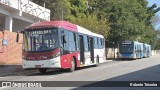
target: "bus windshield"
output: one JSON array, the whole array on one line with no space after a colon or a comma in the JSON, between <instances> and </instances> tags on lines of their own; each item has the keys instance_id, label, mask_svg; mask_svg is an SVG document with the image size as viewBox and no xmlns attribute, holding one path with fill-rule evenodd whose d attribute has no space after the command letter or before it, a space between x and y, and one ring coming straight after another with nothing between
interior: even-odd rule
<instances>
[{"instance_id":1,"label":"bus windshield","mask_svg":"<svg viewBox=\"0 0 160 90\"><path fill-rule=\"evenodd\" d=\"M43 51L50 50L54 49L58 47L58 32L57 28L48 28L46 29L40 29L26 30L24 34L24 41L23 50L28 51Z\"/></svg>"},{"instance_id":2,"label":"bus windshield","mask_svg":"<svg viewBox=\"0 0 160 90\"><path fill-rule=\"evenodd\" d=\"M120 48L120 52L123 53L132 53L134 48L133 49L133 44L121 44L119 50Z\"/></svg>"}]
</instances>

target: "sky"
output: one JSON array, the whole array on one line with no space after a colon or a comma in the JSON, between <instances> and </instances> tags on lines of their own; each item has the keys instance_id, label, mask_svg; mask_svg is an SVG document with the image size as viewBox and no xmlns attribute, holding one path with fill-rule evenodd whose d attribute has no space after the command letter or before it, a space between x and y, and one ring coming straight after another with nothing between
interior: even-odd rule
<instances>
[{"instance_id":1,"label":"sky","mask_svg":"<svg viewBox=\"0 0 160 90\"><path fill-rule=\"evenodd\" d=\"M157 7L160 7L160 0L147 0L148 2L148 6L150 6L154 4L157 4ZM153 27L157 30L160 29L160 24L158 24ZM160 18L160 11L156 13Z\"/></svg>"},{"instance_id":2,"label":"sky","mask_svg":"<svg viewBox=\"0 0 160 90\"><path fill-rule=\"evenodd\" d=\"M148 2L149 7L150 6L154 4L157 4L157 7L160 7L160 0L147 0ZM160 10L157 14L160 16Z\"/></svg>"}]
</instances>

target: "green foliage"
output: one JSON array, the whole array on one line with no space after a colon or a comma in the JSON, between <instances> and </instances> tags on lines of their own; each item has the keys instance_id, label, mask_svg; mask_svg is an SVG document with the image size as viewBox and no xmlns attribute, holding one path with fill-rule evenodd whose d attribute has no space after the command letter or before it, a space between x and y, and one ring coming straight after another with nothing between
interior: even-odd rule
<instances>
[{"instance_id":1,"label":"green foliage","mask_svg":"<svg viewBox=\"0 0 160 90\"><path fill-rule=\"evenodd\" d=\"M98 5L97 6L99 12L98 15L99 18L104 18L101 16L108 18L111 25L111 28L109 36L109 41L112 42L118 43L120 41L129 40L133 40L142 42L151 44L151 45L155 46L153 41L155 37L154 36L156 35L153 27L151 24L151 19L159 9L160 8L156 8L156 6L152 5L151 7L147 7L148 2L145 0L97 0Z\"/></svg>"},{"instance_id":2,"label":"green foliage","mask_svg":"<svg viewBox=\"0 0 160 90\"><path fill-rule=\"evenodd\" d=\"M44 1L46 2L46 7L50 9L51 11L51 19L54 20L62 20L62 16L64 18L63 19L71 22L81 26L90 30L97 33L104 35L107 41L111 42L115 42L116 45L119 41L130 40L138 41L146 43L151 44L154 49L159 48L160 48L160 41L158 37L156 36L158 35L157 31L155 31L153 26L152 25L152 19L155 15L156 12L160 11L160 7L158 7L158 9L156 4L154 4L150 7L147 6L148 3L147 0L47 0L32 0L36 3L38 3L42 5Z\"/></svg>"},{"instance_id":3,"label":"green foliage","mask_svg":"<svg viewBox=\"0 0 160 90\"><path fill-rule=\"evenodd\" d=\"M106 39L109 33L110 27L109 26L109 22L108 24L106 19L102 20L98 20L98 19L95 15L93 16L89 16L82 18L78 18L74 17L70 19L70 22L74 23L80 26L82 26L87 29L92 31L93 32L98 33L106 37Z\"/></svg>"},{"instance_id":4,"label":"green foliage","mask_svg":"<svg viewBox=\"0 0 160 90\"><path fill-rule=\"evenodd\" d=\"M82 18L86 16L86 12L87 6L85 5L87 5L85 0L69 0L70 2L68 6L68 7L70 10L70 14L76 17Z\"/></svg>"},{"instance_id":5,"label":"green foliage","mask_svg":"<svg viewBox=\"0 0 160 90\"><path fill-rule=\"evenodd\" d=\"M109 34L110 26L107 18L99 19L98 20L96 12L91 11L92 7L93 8L92 6L94 5L93 1L88 2L85 0L70 0L70 4L69 2L68 6L70 10L70 14L67 19L69 21L76 24L81 26L87 29L92 31L93 32L101 34L107 38Z\"/></svg>"},{"instance_id":6,"label":"green foliage","mask_svg":"<svg viewBox=\"0 0 160 90\"><path fill-rule=\"evenodd\" d=\"M43 5L45 1L46 5L46 9L47 8L51 10L51 20L60 20L64 19L68 16L70 12L68 11L70 11L68 7L67 6L69 2L66 0L34 0L32 1L38 4Z\"/></svg>"}]
</instances>

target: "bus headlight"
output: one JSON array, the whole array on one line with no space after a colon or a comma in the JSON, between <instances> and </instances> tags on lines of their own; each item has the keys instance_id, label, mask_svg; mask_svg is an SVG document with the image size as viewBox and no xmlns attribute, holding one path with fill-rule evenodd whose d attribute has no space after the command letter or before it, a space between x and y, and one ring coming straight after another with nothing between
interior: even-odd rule
<instances>
[{"instance_id":1,"label":"bus headlight","mask_svg":"<svg viewBox=\"0 0 160 90\"><path fill-rule=\"evenodd\" d=\"M54 54L53 53L52 58L56 58L56 57L60 56L60 52Z\"/></svg>"}]
</instances>

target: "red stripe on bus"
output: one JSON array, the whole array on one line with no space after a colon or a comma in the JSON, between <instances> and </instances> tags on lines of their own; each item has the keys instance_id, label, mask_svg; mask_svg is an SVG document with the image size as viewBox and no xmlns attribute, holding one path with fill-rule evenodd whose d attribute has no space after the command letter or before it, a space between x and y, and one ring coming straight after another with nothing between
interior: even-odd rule
<instances>
[{"instance_id":1,"label":"red stripe on bus","mask_svg":"<svg viewBox=\"0 0 160 90\"><path fill-rule=\"evenodd\" d=\"M75 52L73 53L72 53L61 56L60 60L61 64L61 68L70 68L71 66L71 61L74 56L76 60L76 62L77 67L80 67L80 60L78 60L78 56L79 52Z\"/></svg>"},{"instance_id":2,"label":"red stripe on bus","mask_svg":"<svg viewBox=\"0 0 160 90\"><path fill-rule=\"evenodd\" d=\"M50 57L54 54L60 52L60 49L56 49L56 50L48 52L38 52L32 53L34 52L30 53L26 53L25 56L26 56L26 60L34 60L32 61L37 60L35 61L40 60L48 60L50 58L43 58L46 57Z\"/></svg>"}]
</instances>

